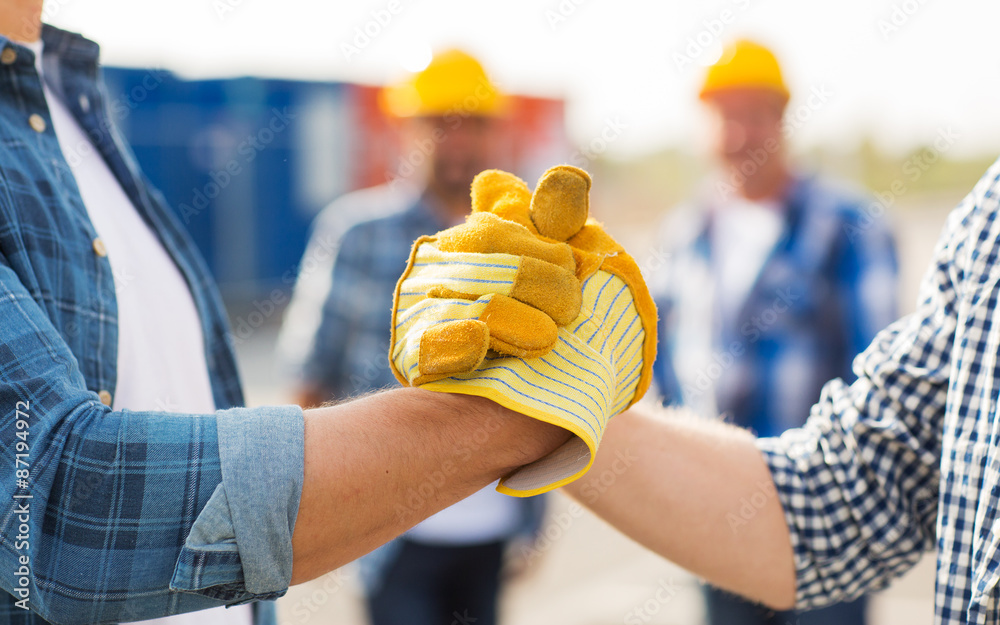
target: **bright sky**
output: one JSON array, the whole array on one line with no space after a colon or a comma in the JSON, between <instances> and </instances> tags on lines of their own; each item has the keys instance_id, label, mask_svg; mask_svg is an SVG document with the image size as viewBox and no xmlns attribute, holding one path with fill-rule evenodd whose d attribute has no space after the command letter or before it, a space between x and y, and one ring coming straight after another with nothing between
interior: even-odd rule
<instances>
[{"instance_id":1,"label":"bright sky","mask_svg":"<svg viewBox=\"0 0 1000 625\"><path fill-rule=\"evenodd\" d=\"M844 0L829 2L794 0L499 0L354 0L348 3L325 0L46 0L46 21L85 34L101 43L106 64L164 67L192 77L256 75L382 83L425 59L429 49L456 44L479 56L499 84L508 91L568 97L569 135L583 145L601 134L609 120L626 128L608 151L624 156L673 144L694 145L699 111L695 95L704 65L719 55L721 41L748 35L772 46L782 61L794 96L790 106L804 118L792 138L799 145L851 145L867 132L884 148L900 151L933 141L940 131L955 133L953 155L1000 154L1000 54L996 53L1000 6L995 0Z\"/></svg>"}]
</instances>

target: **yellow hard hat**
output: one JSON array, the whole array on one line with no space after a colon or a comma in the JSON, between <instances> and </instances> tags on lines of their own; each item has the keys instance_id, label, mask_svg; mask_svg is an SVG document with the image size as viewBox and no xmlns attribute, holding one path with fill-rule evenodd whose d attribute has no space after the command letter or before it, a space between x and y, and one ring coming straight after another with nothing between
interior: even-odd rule
<instances>
[{"instance_id":1,"label":"yellow hard hat","mask_svg":"<svg viewBox=\"0 0 1000 625\"><path fill-rule=\"evenodd\" d=\"M769 49L757 43L747 40L738 40L725 47L719 60L708 69L703 85L699 93L699 98L705 100L717 91L740 88L759 88L773 90L788 100L789 92L783 78L777 59Z\"/></svg>"},{"instance_id":2,"label":"yellow hard hat","mask_svg":"<svg viewBox=\"0 0 1000 625\"><path fill-rule=\"evenodd\" d=\"M500 114L502 97L495 85L488 78L481 64L472 56L460 50L454 49L436 54L426 68L397 84L386 87L380 92L379 103L385 113L398 117L437 116L454 114L487 116Z\"/></svg>"}]
</instances>

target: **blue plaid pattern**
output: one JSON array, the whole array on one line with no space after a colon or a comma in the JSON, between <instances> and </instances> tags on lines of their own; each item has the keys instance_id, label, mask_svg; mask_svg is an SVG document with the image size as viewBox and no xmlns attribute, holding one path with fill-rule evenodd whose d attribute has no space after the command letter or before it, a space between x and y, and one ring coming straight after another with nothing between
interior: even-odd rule
<instances>
[{"instance_id":1,"label":"blue plaid pattern","mask_svg":"<svg viewBox=\"0 0 1000 625\"><path fill-rule=\"evenodd\" d=\"M660 314L660 347L653 375L665 404L683 404L706 416L720 415L765 437L802 424L826 381L838 377L852 381L851 361L865 349L878 331L896 319L897 264L893 239L883 219L870 219L861 200L811 177L796 178L784 201L783 230L754 283L734 313L722 312L716 286L712 231L715 208L711 203L667 221L664 238L670 241L670 258L648 280Z\"/></svg>"},{"instance_id":2,"label":"blue plaid pattern","mask_svg":"<svg viewBox=\"0 0 1000 625\"><path fill-rule=\"evenodd\" d=\"M1000 532L1000 430L997 426L997 397L1000 390L1000 324L994 323L1000 289L998 195L1000 188L999 160L950 215L922 284L917 311L882 330L853 364L858 380L849 386L838 379L827 384L804 427L758 443L772 471L791 531L798 574L798 603L805 606L821 605L882 587L916 563L923 552L937 548L936 624L994 624L1000 622Z\"/></svg>"},{"instance_id":3,"label":"blue plaid pattern","mask_svg":"<svg viewBox=\"0 0 1000 625\"><path fill-rule=\"evenodd\" d=\"M413 243L418 237L432 234L447 227L428 204L429 198L425 195L416 198L401 196L397 206L383 209L377 218L361 219L342 233L332 272L332 279L312 348L301 370L304 379L340 399L377 389L398 386L388 361L393 295L397 281L405 269ZM356 209L349 194L327 210L344 211L347 218Z\"/></svg>"},{"instance_id":4,"label":"blue plaid pattern","mask_svg":"<svg viewBox=\"0 0 1000 625\"><path fill-rule=\"evenodd\" d=\"M114 623L279 596L285 592L291 572L291 533L301 491L303 433L301 410L296 407L245 410L226 319L217 291L198 253L161 196L150 187L108 116L108 99L99 87L98 46L78 36L45 26L45 72L137 208L159 237L187 280L202 321L208 369L219 413L203 415L111 410L100 402L99 390L115 391L118 338L114 279L108 259L93 252L95 233L51 124L32 52L0 36L0 50L8 51L0 71L0 329L0 454L7 469L0 476L0 492L7 503L0 516L0 623ZM273 623L273 606L256 610L258 623ZM23 484L15 470L30 462L30 477ZM44 128L29 124L32 114L42 117ZM26 557L30 574L17 576ZM276 462L275 440L285 443Z\"/></svg>"}]
</instances>

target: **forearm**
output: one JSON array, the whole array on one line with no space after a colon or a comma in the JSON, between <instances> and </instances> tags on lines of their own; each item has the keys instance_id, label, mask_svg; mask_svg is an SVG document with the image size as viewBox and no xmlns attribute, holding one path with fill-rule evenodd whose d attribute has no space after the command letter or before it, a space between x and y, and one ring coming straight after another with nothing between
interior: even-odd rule
<instances>
[{"instance_id":1,"label":"forearm","mask_svg":"<svg viewBox=\"0 0 1000 625\"><path fill-rule=\"evenodd\" d=\"M548 453L569 438L567 431L520 415L482 398L399 388L336 406L305 411L305 469L303 490L293 536L293 584L304 582L351 561L395 537L427 517L468 496L516 468Z\"/></svg>"},{"instance_id":2,"label":"forearm","mask_svg":"<svg viewBox=\"0 0 1000 625\"><path fill-rule=\"evenodd\" d=\"M633 410L611 419L594 466L587 476L566 487L568 492L629 537L720 587L780 609L792 606L795 596L795 568L787 524L768 469L750 434L734 427L684 416L676 411L666 416Z\"/></svg>"}]
</instances>

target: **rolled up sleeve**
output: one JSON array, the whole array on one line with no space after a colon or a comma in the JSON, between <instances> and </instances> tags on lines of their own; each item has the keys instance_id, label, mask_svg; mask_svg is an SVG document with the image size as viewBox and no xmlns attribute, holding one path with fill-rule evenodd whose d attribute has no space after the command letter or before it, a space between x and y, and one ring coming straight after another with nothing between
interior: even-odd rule
<instances>
[{"instance_id":1,"label":"rolled up sleeve","mask_svg":"<svg viewBox=\"0 0 1000 625\"><path fill-rule=\"evenodd\" d=\"M922 284L918 310L881 331L853 364L858 379L850 386L837 379L826 385L806 424L775 438L760 439L757 443L771 471L791 535L797 574L797 608L811 608L849 599L882 587L916 563L924 552L934 548L941 472L941 439L944 426L963 277L962 270L970 221L974 219L972 202L968 199L952 213Z\"/></svg>"},{"instance_id":2,"label":"rolled up sleeve","mask_svg":"<svg viewBox=\"0 0 1000 625\"><path fill-rule=\"evenodd\" d=\"M292 575L292 535L302 489L304 448L304 424L302 411L297 405L262 409L239 408L222 411L216 414L222 480L197 518L181 552L171 583L171 590L194 592L232 604L277 598L287 591Z\"/></svg>"},{"instance_id":3,"label":"rolled up sleeve","mask_svg":"<svg viewBox=\"0 0 1000 625\"><path fill-rule=\"evenodd\" d=\"M23 565L31 570L19 587L13 575L0 578L10 606L19 590L28 608L48 621L62 623L106 623L142 620L219 606L278 597L288 589L292 565L291 539L302 488L304 458L303 415L297 406L223 410L204 415L109 409L86 384L75 357L51 322L0 256L0 448L7 471L0 473L0 490L8 503L0 516L0 565L13 572ZM30 464L30 478L14 474L19 462ZM27 506L21 522L14 513L18 506ZM19 441L22 451L22 457L13 455Z\"/></svg>"}]
</instances>

